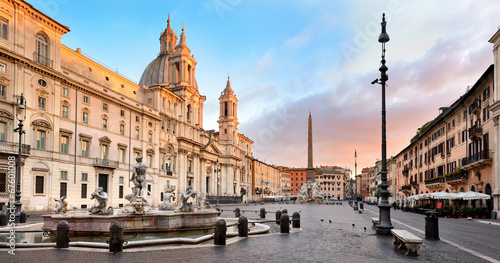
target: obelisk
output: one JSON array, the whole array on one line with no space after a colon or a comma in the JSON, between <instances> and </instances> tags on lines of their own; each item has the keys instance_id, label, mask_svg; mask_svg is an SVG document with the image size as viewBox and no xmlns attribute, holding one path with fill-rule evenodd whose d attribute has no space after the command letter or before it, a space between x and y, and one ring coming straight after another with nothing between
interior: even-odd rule
<instances>
[{"instance_id":1,"label":"obelisk","mask_svg":"<svg viewBox=\"0 0 500 263\"><path fill-rule=\"evenodd\" d=\"M313 164L313 149L312 130L312 121L311 112L309 112L308 125L308 166L306 169L306 181L309 181L314 182L315 180L315 176Z\"/></svg>"}]
</instances>

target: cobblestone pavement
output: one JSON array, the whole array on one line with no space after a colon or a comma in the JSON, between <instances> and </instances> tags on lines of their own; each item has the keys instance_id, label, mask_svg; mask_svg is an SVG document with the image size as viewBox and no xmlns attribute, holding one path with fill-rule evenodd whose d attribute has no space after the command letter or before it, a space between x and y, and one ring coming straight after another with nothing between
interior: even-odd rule
<instances>
[{"instance_id":1,"label":"cobblestone pavement","mask_svg":"<svg viewBox=\"0 0 500 263\"><path fill-rule=\"evenodd\" d=\"M358 213L345 203L341 205L292 205L270 204L263 205L267 211L273 212L284 208L288 209L290 216L293 212L300 211L302 231L286 234L275 233L245 238L230 238L226 246L213 246L211 241L204 244L161 247L148 247L132 249L126 249L124 253L110 254L104 249L81 248L73 247L66 249L45 248L41 249L17 249L15 256L8 255L6 249L0 249L0 262L7 262L119 262L184 262L188 261L201 262L284 262L288 263L295 262L491 262L442 241L424 240L419 251L419 256L413 257L405 256L404 251L396 249L392 237L377 236L370 220L374 216L373 212ZM259 214L249 211L260 211L261 205L238 206L248 218L256 218ZM223 217L232 217L234 206L223 206ZM268 213L266 218L274 219L274 213ZM422 238L423 234L413 233ZM405 229L402 225L396 227Z\"/></svg>"}]
</instances>

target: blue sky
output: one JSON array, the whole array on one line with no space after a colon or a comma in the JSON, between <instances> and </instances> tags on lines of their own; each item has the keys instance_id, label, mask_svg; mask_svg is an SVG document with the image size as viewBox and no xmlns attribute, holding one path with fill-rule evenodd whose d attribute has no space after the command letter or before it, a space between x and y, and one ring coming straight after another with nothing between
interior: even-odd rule
<instances>
[{"instance_id":1,"label":"blue sky","mask_svg":"<svg viewBox=\"0 0 500 263\"><path fill-rule=\"evenodd\" d=\"M312 110L314 130L314 165L333 165L354 169L354 149L358 151L358 173L362 167L372 166L380 154L380 87L369 83L380 75L378 71L381 49L377 41L380 30L381 13L385 11L388 21L387 30L391 39L387 46L387 62L389 78L387 96L388 155L395 155L404 148L420 126L438 115L439 107L446 106L463 94L468 85L472 85L493 61L492 46L487 41L496 31L499 24L499 5L494 1L379 1L279 0L273 1L227 0L173 1L104 1L36 0L29 2L35 7L70 28L71 32L63 36L62 43L73 49L80 48L85 53L137 82L145 68L159 54L159 35L166 27L167 13L171 14L171 26L179 34L184 24L187 43L197 61L196 76L200 93L206 95L204 129L217 129L218 98L230 73L232 85L238 99L239 131L254 140L254 157L271 164L300 167L307 164L307 113Z\"/></svg>"}]
</instances>

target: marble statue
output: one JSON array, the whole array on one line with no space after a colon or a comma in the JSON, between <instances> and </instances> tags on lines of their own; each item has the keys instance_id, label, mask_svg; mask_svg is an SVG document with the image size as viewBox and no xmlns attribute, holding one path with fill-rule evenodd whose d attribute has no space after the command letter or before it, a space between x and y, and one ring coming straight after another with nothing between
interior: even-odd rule
<instances>
[{"instance_id":1,"label":"marble statue","mask_svg":"<svg viewBox=\"0 0 500 263\"><path fill-rule=\"evenodd\" d=\"M175 210L175 212L193 212L194 210L192 203L189 203L187 202L190 197L194 199L196 198L196 193L192 188L191 186L188 186L186 190L186 191L183 192L179 198L179 203Z\"/></svg>"},{"instance_id":2,"label":"marble statue","mask_svg":"<svg viewBox=\"0 0 500 263\"><path fill-rule=\"evenodd\" d=\"M67 208L68 204L66 200L64 199L68 198L65 196L60 197L62 198L55 198L54 200L56 203L56 209L55 213L58 214L63 213L63 214L67 212Z\"/></svg>"},{"instance_id":3,"label":"marble statue","mask_svg":"<svg viewBox=\"0 0 500 263\"><path fill-rule=\"evenodd\" d=\"M113 215L113 207L109 206L108 201L108 196L106 192L104 192L102 187L98 187L95 192L94 191L91 195L91 199L95 199L96 201L94 205L94 206L89 209L89 213L93 215Z\"/></svg>"},{"instance_id":4,"label":"marble statue","mask_svg":"<svg viewBox=\"0 0 500 263\"><path fill-rule=\"evenodd\" d=\"M300 203L322 203L324 202L324 198L321 189L318 185L318 182L316 182L306 181L302 186L300 191L297 195L297 201ZM310 190L310 195L309 193Z\"/></svg>"},{"instance_id":5,"label":"marble statue","mask_svg":"<svg viewBox=\"0 0 500 263\"><path fill-rule=\"evenodd\" d=\"M175 186L165 186L165 192L163 196L163 203L159 206L159 210L174 210L175 208L175 204L170 202L173 197L175 197L175 193L172 192L175 190Z\"/></svg>"},{"instance_id":6,"label":"marble statue","mask_svg":"<svg viewBox=\"0 0 500 263\"><path fill-rule=\"evenodd\" d=\"M144 197L144 194L147 190L146 171L147 165L142 162L143 157L139 155L136 159L137 163L133 165L132 178L129 179L134 183L134 187L132 189L132 194L125 195L125 197L129 202L129 204L125 204L122 209L122 213L141 214L145 214L151 210L151 206Z\"/></svg>"}]
</instances>

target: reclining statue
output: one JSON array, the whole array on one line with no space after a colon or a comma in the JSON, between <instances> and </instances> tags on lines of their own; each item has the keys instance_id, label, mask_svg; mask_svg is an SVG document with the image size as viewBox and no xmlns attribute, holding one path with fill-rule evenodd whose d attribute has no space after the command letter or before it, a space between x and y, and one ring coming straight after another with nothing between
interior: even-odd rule
<instances>
[{"instance_id":1,"label":"reclining statue","mask_svg":"<svg viewBox=\"0 0 500 263\"><path fill-rule=\"evenodd\" d=\"M54 201L56 201L56 210L55 212L56 214L63 213L63 214L67 212L67 208L68 204L66 200L64 199L68 198L65 196L63 196L59 198L55 198Z\"/></svg>"},{"instance_id":2,"label":"reclining statue","mask_svg":"<svg viewBox=\"0 0 500 263\"><path fill-rule=\"evenodd\" d=\"M191 186L188 186L186 190L186 191L183 192L179 198L179 203L176 209L175 208L175 212L193 212L194 210L192 203L189 203L187 202L190 197L194 199L196 198L196 193L192 188Z\"/></svg>"},{"instance_id":3,"label":"reclining statue","mask_svg":"<svg viewBox=\"0 0 500 263\"><path fill-rule=\"evenodd\" d=\"M98 187L95 192L94 191L91 195L91 199L95 199L96 201L93 207L89 209L89 213L93 215L113 215L113 207L109 206L108 201L108 196L106 192L104 192L102 187Z\"/></svg>"}]
</instances>

